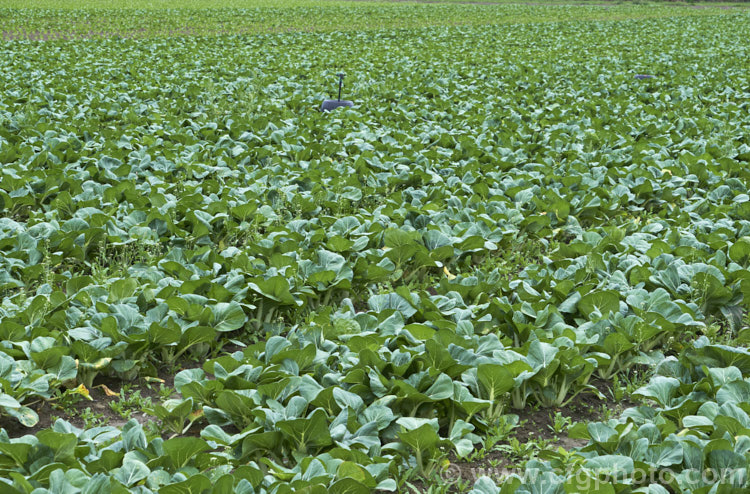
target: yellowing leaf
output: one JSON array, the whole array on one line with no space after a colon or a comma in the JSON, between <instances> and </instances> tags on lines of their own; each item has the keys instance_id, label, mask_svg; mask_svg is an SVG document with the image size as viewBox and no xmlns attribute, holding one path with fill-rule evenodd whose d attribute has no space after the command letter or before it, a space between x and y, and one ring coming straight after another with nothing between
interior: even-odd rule
<instances>
[{"instance_id":1,"label":"yellowing leaf","mask_svg":"<svg viewBox=\"0 0 750 494\"><path fill-rule=\"evenodd\" d=\"M94 370L99 370L103 369L109 365L113 358L101 358L93 362L80 362L76 359L76 367L79 368Z\"/></svg>"},{"instance_id":2,"label":"yellowing leaf","mask_svg":"<svg viewBox=\"0 0 750 494\"><path fill-rule=\"evenodd\" d=\"M118 393L113 391L105 385L101 384L102 385L96 386L102 389L107 396L112 397L118 397L121 395Z\"/></svg>"},{"instance_id":3,"label":"yellowing leaf","mask_svg":"<svg viewBox=\"0 0 750 494\"><path fill-rule=\"evenodd\" d=\"M91 401L92 401L89 390L82 384L79 385L79 386L69 392L73 393L78 394L82 396Z\"/></svg>"},{"instance_id":4,"label":"yellowing leaf","mask_svg":"<svg viewBox=\"0 0 750 494\"><path fill-rule=\"evenodd\" d=\"M450 273L445 265L443 268L443 270L446 276L449 280L452 280L456 278L456 276Z\"/></svg>"}]
</instances>

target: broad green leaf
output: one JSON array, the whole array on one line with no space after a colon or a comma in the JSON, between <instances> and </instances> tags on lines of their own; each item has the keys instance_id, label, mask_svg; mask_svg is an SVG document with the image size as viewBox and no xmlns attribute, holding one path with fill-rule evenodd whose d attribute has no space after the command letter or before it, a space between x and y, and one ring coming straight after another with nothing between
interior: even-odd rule
<instances>
[{"instance_id":1,"label":"broad green leaf","mask_svg":"<svg viewBox=\"0 0 750 494\"><path fill-rule=\"evenodd\" d=\"M595 291L585 294L578 302L577 306L580 312L590 318L595 312L606 318L611 313L615 313L619 311L619 305L620 297L617 292L611 290L607 291Z\"/></svg>"},{"instance_id":2,"label":"broad green leaf","mask_svg":"<svg viewBox=\"0 0 750 494\"><path fill-rule=\"evenodd\" d=\"M228 303L217 303L212 309L213 317L212 322L213 328L217 331L222 332L233 331L242 328L247 319L242 308L239 303L233 301Z\"/></svg>"},{"instance_id":3,"label":"broad green leaf","mask_svg":"<svg viewBox=\"0 0 750 494\"><path fill-rule=\"evenodd\" d=\"M436 446L440 439L437 433L430 424L423 424L415 429L409 430L402 430L398 435L400 440L416 452L425 452L430 450Z\"/></svg>"},{"instance_id":4,"label":"broad green leaf","mask_svg":"<svg viewBox=\"0 0 750 494\"><path fill-rule=\"evenodd\" d=\"M139 461L135 460L126 460L123 464L113 475L113 477L125 486L130 487L141 481L147 477L150 471L148 467Z\"/></svg>"},{"instance_id":5,"label":"broad green leaf","mask_svg":"<svg viewBox=\"0 0 750 494\"><path fill-rule=\"evenodd\" d=\"M494 364L480 364L477 368L477 380L480 386L482 393L481 397L493 401L497 400L502 396L513 388L514 384L513 376L509 370L502 365Z\"/></svg>"},{"instance_id":6,"label":"broad green leaf","mask_svg":"<svg viewBox=\"0 0 750 494\"><path fill-rule=\"evenodd\" d=\"M306 418L279 421L276 425L293 443L298 450L303 451L309 448L315 448L331 445L332 439L328 429L325 412L321 409L317 409Z\"/></svg>"},{"instance_id":7,"label":"broad green leaf","mask_svg":"<svg viewBox=\"0 0 750 494\"><path fill-rule=\"evenodd\" d=\"M163 442L162 446L166 455L170 458L177 469L184 467L193 457L199 453L209 450L210 446L202 439L194 437L176 437Z\"/></svg>"}]
</instances>

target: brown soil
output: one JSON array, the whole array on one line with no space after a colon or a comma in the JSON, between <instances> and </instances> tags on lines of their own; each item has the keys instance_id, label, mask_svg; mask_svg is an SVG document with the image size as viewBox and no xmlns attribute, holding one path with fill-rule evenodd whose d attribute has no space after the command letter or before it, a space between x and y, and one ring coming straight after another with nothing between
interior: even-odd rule
<instances>
[{"instance_id":1,"label":"brown soil","mask_svg":"<svg viewBox=\"0 0 750 494\"><path fill-rule=\"evenodd\" d=\"M550 408L515 410L510 410L519 416L519 426L511 432L510 437L516 439L522 444L534 440L540 440L548 445L545 449L554 451L561 447L568 452L587 444L586 440L571 438L565 432L558 434L553 431L555 413L559 412L564 417L569 417L574 425L577 422L593 422L603 419L603 409L609 409L613 416L617 416L624 410L635 405L627 399L617 402L612 399L608 384L604 381L596 381L591 383L607 398L601 399L592 393L580 394L570 404L560 408ZM510 443L502 440L483 458L472 461L461 460L452 455L449 459L451 463L447 471L442 475L445 481L452 484L461 479L471 485L482 475L499 478L518 470L518 460L526 460L530 458L513 458L499 448Z\"/></svg>"},{"instance_id":2,"label":"brown soil","mask_svg":"<svg viewBox=\"0 0 750 494\"><path fill-rule=\"evenodd\" d=\"M51 427L57 418L64 419L76 427L83 428L85 424L81 416L88 407L94 415L101 415L99 422L109 426L122 427L127 421L110 407L110 403L120 399L116 396L108 396L101 386L103 384L112 391L119 394L121 390L121 383L117 380L104 379L95 381L94 386L89 390L90 400L80 397L77 402L69 406L67 410L60 407L54 402L43 401L30 407L39 415L39 421L35 426L28 428L23 426L14 418L7 416L0 417L0 428L4 428L8 434L12 438L30 434L34 435L40 430ZM142 386L137 388L141 391L141 396L158 399L157 393ZM133 413L132 417L142 423L155 419L144 413Z\"/></svg>"},{"instance_id":3,"label":"brown soil","mask_svg":"<svg viewBox=\"0 0 750 494\"><path fill-rule=\"evenodd\" d=\"M559 412L564 417L569 417L573 423L597 421L603 419L603 410L609 410L613 416L617 416L625 409L635 405L627 399L617 402L612 399L609 384L601 380L591 382L606 398L602 399L591 393L581 393L570 404L560 408L541 408L535 409L530 406L522 410L509 411L519 416L519 426L512 431L509 437L523 444L533 441L546 443L545 450L556 450L560 447L568 451L584 446L588 441L568 437L567 433L555 433L553 429L555 413ZM18 437L29 434L33 435L41 430L52 426L57 416L80 428L87 426L81 416L88 407L96 415L101 415L98 420L105 425L121 427L128 421L114 411L110 404L119 400L120 396L111 396L105 392L105 388L112 392L120 394L124 383L118 379L103 377L96 380L90 392L91 400L81 399L66 410L54 407L54 403L44 401L31 407L38 413L40 420L34 427L26 428L13 418L5 416L0 417L0 428L4 428L10 437ZM479 476L485 475L498 479L514 471L521 461L529 459L527 455L522 458L515 458L501 448L511 440L499 441L483 458L470 461L456 458L454 454L449 455L450 466L440 475L449 487L449 492L459 492L454 488L460 479L466 485L473 485ZM142 398L150 398L154 404L159 403L161 399L158 392L159 386L141 380L130 387L130 392L139 390ZM144 424L158 420L139 410L133 410L131 417ZM159 377L167 387L172 388L174 384L174 374L160 371ZM409 482L420 493L428 490L423 480L415 479ZM199 435L200 425L196 425L184 435ZM185 362L181 369L201 367L199 363ZM242 349L227 347L229 352Z\"/></svg>"},{"instance_id":4,"label":"brown soil","mask_svg":"<svg viewBox=\"0 0 750 494\"><path fill-rule=\"evenodd\" d=\"M148 383L142 379L131 383L124 383L119 379L101 376L96 378L89 392L91 400L81 397L66 409L62 408L53 401L43 401L29 405L39 415L39 421L35 426L28 428L19 423L15 418L4 415L0 416L0 428L4 428L11 438L19 437L30 434L34 435L40 430L51 427L57 418L64 419L76 427L84 428L86 424L81 416L86 413L86 409L96 416L102 415L96 420L103 425L121 427L128 421L115 411L109 404L121 400L120 396L110 396L105 391L105 387L118 395L122 395L122 386L130 384L130 392L139 391L143 399L150 398L154 405L162 402L158 392L160 383ZM143 424L159 420L141 411L132 410L131 417ZM162 370L157 377L163 381L164 387L174 388L174 374ZM179 370L200 367L201 364L193 362L184 362ZM178 396L176 392L173 397Z\"/></svg>"}]
</instances>

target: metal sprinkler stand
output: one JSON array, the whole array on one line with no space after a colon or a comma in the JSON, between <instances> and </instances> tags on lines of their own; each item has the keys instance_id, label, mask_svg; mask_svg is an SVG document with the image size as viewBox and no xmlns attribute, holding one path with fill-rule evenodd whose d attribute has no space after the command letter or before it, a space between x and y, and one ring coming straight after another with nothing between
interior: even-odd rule
<instances>
[{"instance_id":1,"label":"metal sprinkler stand","mask_svg":"<svg viewBox=\"0 0 750 494\"><path fill-rule=\"evenodd\" d=\"M320 108L320 111L330 111L340 107L353 107L354 105L352 101L346 100L341 100L341 95L343 84L344 74L342 73L337 74L339 79L338 98L337 100L324 100Z\"/></svg>"}]
</instances>

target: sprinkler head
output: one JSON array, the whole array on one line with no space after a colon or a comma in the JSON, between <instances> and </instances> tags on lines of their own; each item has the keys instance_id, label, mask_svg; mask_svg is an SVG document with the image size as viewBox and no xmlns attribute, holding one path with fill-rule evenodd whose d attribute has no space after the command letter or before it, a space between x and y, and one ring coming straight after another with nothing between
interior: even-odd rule
<instances>
[{"instance_id":1,"label":"sprinkler head","mask_svg":"<svg viewBox=\"0 0 750 494\"><path fill-rule=\"evenodd\" d=\"M341 100L341 95L345 74L343 73L336 74L339 79L338 90L338 100L324 100L320 108L320 111L330 111L340 107L354 107L353 102L348 100Z\"/></svg>"}]
</instances>

